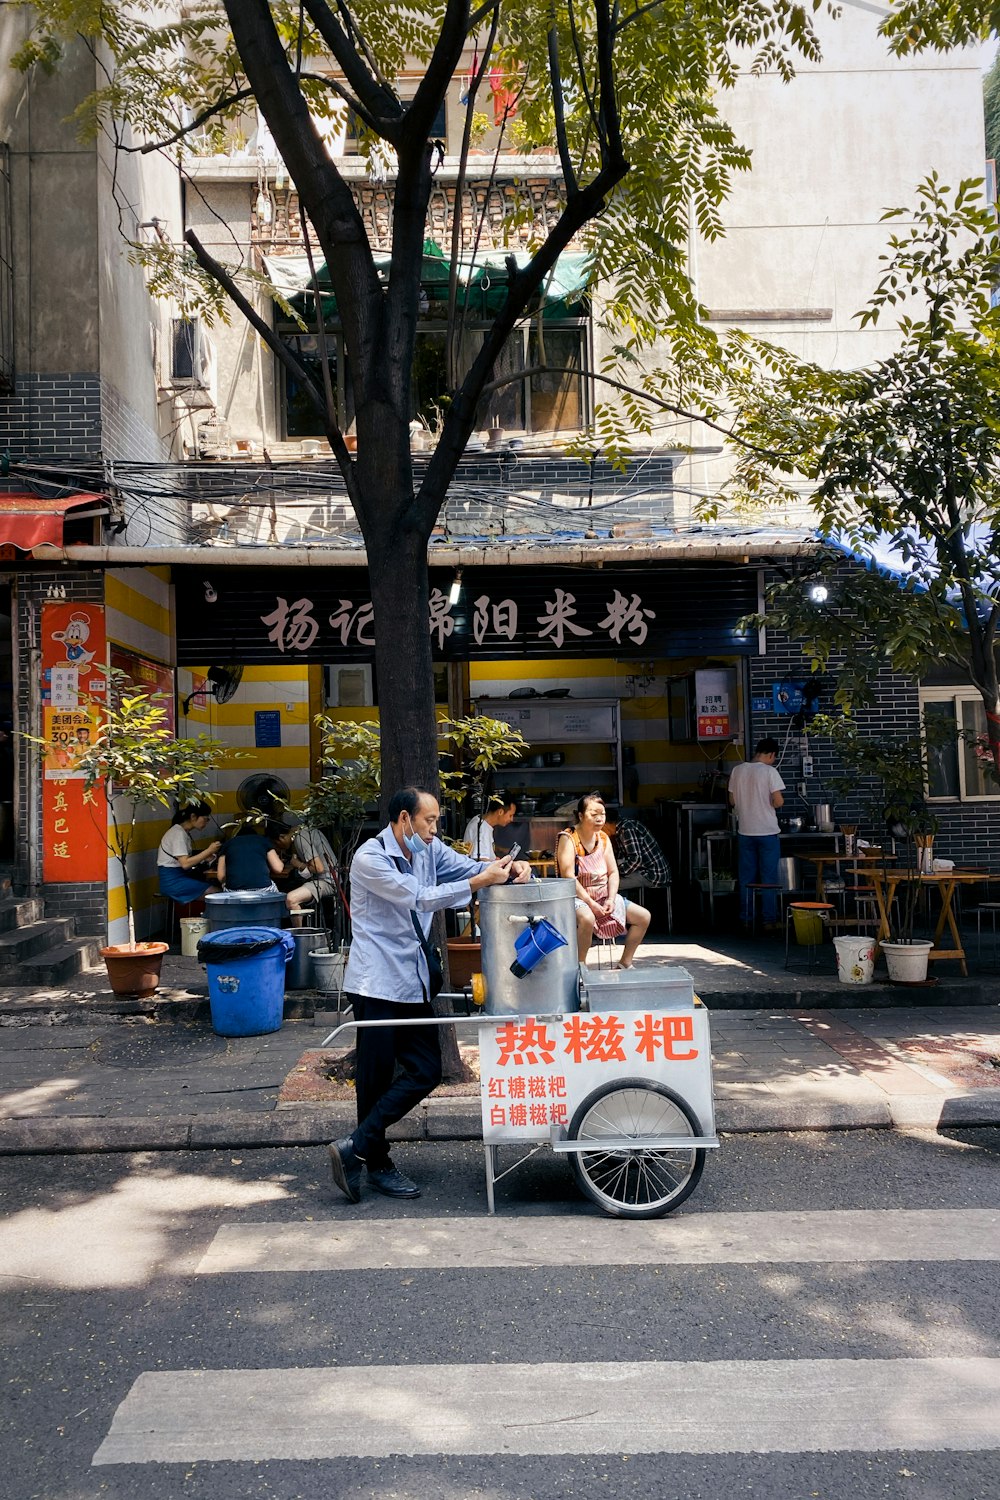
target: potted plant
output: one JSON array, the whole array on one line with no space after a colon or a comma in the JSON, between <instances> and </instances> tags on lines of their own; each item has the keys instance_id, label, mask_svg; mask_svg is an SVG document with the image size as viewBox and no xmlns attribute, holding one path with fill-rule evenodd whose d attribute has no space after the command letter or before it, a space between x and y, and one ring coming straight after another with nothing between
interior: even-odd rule
<instances>
[{"instance_id":1,"label":"potted plant","mask_svg":"<svg viewBox=\"0 0 1000 1500\"><path fill-rule=\"evenodd\" d=\"M811 732L828 735L846 774L831 778L836 790L843 795L857 792L859 779L865 778L874 788L869 808L874 824L884 832L881 877L889 877L884 847L890 837L903 849L903 873L894 902L886 904L889 936L878 941L885 958L891 981L905 983L925 982L932 941L914 936L915 921L921 890L920 878L924 860L929 854L938 822L925 803L928 750L950 731L936 720L911 735L868 737L861 734L855 721L847 715L839 719L821 715L811 722Z\"/></svg>"},{"instance_id":2,"label":"potted plant","mask_svg":"<svg viewBox=\"0 0 1000 1500\"><path fill-rule=\"evenodd\" d=\"M137 942L128 859L134 844L140 810L213 800L204 783L208 772L217 767L227 752L221 743L205 736L179 740L170 727L161 694L132 688L126 674L114 668L107 673L107 701L93 701L97 714L97 730L90 742L74 756L74 770L84 781L84 801L95 805L102 819L108 851L119 862L126 906L128 943L109 945L101 949L114 993L149 998L157 988L166 942ZM32 736L44 751L57 748Z\"/></svg>"}]
</instances>

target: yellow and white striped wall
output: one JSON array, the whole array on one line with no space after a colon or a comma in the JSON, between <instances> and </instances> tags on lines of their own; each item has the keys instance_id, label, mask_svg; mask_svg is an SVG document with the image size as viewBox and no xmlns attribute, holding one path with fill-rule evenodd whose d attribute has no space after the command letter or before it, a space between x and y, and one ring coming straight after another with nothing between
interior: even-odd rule
<instances>
[{"instance_id":1,"label":"yellow and white striped wall","mask_svg":"<svg viewBox=\"0 0 1000 1500\"><path fill-rule=\"evenodd\" d=\"M237 788L252 773L274 773L287 783L294 806L309 782L318 763L318 744L313 720L322 703L322 667L291 664L245 667L238 687L227 703L219 704L210 696L196 696L185 715L183 703L203 680L211 663L202 668L178 669L179 736L193 736L203 733L219 740L232 751L232 756L214 776L216 814L220 825L238 813ZM260 711L278 711L280 718L280 747L257 747L255 714Z\"/></svg>"}]
</instances>

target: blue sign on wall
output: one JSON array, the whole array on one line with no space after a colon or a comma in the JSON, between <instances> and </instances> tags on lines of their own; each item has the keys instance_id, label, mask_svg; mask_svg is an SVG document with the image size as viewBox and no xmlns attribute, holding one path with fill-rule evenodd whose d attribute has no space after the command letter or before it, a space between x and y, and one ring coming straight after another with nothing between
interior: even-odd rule
<instances>
[{"instance_id":1,"label":"blue sign on wall","mask_svg":"<svg viewBox=\"0 0 1000 1500\"><path fill-rule=\"evenodd\" d=\"M804 706L803 691L805 684L801 681L783 681L773 684L773 709L774 713L795 714L801 712Z\"/></svg>"},{"instance_id":2,"label":"blue sign on wall","mask_svg":"<svg viewBox=\"0 0 1000 1500\"><path fill-rule=\"evenodd\" d=\"M770 698L766 697L754 697L751 701L752 712L757 713L767 713L771 711L772 707L772 702Z\"/></svg>"},{"instance_id":3,"label":"blue sign on wall","mask_svg":"<svg viewBox=\"0 0 1000 1500\"><path fill-rule=\"evenodd\" d=\"M255 745L259 748L281 747L281 724L280 711L276 710L255 711Z\"/></svg>"}]
</instances>

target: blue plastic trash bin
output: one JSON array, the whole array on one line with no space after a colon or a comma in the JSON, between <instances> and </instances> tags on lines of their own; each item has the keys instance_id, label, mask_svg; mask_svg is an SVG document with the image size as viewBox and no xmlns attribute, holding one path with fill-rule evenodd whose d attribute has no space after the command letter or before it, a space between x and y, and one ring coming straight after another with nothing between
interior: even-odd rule
<instances>
[{"instance_id":1,"label":"blue plastic trash bin","mask_svg":"<svg viewBox=\"0 0 1000 1500\"><path fill-rule=\"evenodd\" d=\"M198 956L207 966L212 1026L216 1033L226 1036L250 1036L278 1030L282 1025L286 967L295 949L291 932L269 927L254 926L228 929L206 934L198 943Z\"/></svg>"}]
</instances>

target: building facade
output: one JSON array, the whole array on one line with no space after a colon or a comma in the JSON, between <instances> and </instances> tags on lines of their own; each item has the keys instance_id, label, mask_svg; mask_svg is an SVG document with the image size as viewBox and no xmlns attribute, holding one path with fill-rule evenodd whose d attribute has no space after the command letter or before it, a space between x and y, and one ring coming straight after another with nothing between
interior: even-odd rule
<instances>
[{"instance_id":1,"label":"building facade","mask_svg":"<svg viewBox=\"0 0 1000 1500\"><path fill-rule=\"evenodd\" d=\"M318 357L297 199L266 131L251 117L219 155L207 144L178 172L159 156L115 158L104 139L81 145L67 116L95 82L95 60L81 47L54 78L6 74L0 83L0 137L7 146L7 226L0 226L0 309L6 307L7 373L0 395L0 448L9 450L7 487L30 496L0 535L11 630L0 713L20 733L43 735L73 658L53 649L53 635L88 629L135 679L164 689L181 734L209 729L242 755L217 774L220 815L235 813L248 776L277 775L294 800L319 768L316 712L353 719L378 716L371 611L363 542L342 482L293 386L261 340L239 319L209 329L154 299L124 240L179 239L189 226L221 261L267 277L298 303L305 330L254 282L258 310L309 360ZM786 780L819 801L827 768L820 748L803 779L800 743L774 689L810 675L796 644L746 631L740 620L758 606L769 569L812 554L808 513L701 523L697 504L719 492L729 461L716 432L666 420L619 474L599 454L584 462L566 451L592 415L603 348L597 287L584 298L571 256L548 294L543 333L526 325L505 353L505 373L527 372L494 398L452 484L429 552L438 703L451 712L506 702L536 748L508 782L543 817L594 785L641 811L677 846L681 806L724 806L724 769L766 731L787 740ZM888 59L867 9L848 7L839 22L823 21L824 62L804 66L788 86L772 76L741 80L724 109L754 153L754 172L734 185L723 241L689 243L694 285L715 327L750 327L828 365L864 363L892 347L891 325L861 331L853 319L877 278L887 207L906 203L931 169L952 181L983 174L980 70L972 54ZM560 182L556 159L501 152L494 176L489 137L460 189L456 155L465 69L451 88L441 131L445 149L428 220L427 302L414 388L413 458L418 470L432 441L443 371L439 265L457 207L487 266L467 271L471 295L489 315L489 260L507 251L505 217L514 201L530 204L522 240L556 213ZM12 798L14 880L93 930L123 936L124 908L118 879L73 853L36 750L21 739ZM941 852L964 858L1000 835L995 798L961 768L944 788ZM387 249L393 166L374 175L346 129L329 137L378 252ZM163 926L154 859L163 819L146 826L133 865L143 934ZM919 687L884 675L873 724L917 721ZM31 532L32 497L64 506L55 538ZM0 7L0 54L9 55L23 35L23 17ZM334 369L344 429L351 432L351 377L341 356ZM540 335L559 376L533 374Z\"/></svg>"}]
</instances>

